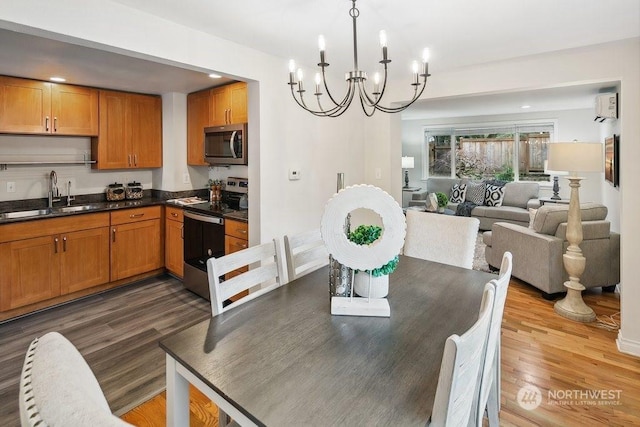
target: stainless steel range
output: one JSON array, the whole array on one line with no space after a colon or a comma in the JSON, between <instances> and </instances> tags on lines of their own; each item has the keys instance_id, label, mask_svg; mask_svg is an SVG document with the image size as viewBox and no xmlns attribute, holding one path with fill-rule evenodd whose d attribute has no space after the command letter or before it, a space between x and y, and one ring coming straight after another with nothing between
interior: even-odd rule
<instances>
[{"instance_id":1,"label":"stainless steel range","mask_svg":"<svg viewBox=\"0 0 640 427\"><path fill-rule=\"evenodd\" d=\"M223 203L219 204L203 203L184 206L184 274L183 283L186 288L208 300L210 300L206 263L209 258L223 256L225 252L225 215L236 212L245 201L248 188L248 181L243 178L228 178L226 189L223 193Z\"/></svg>"}]
</instances>

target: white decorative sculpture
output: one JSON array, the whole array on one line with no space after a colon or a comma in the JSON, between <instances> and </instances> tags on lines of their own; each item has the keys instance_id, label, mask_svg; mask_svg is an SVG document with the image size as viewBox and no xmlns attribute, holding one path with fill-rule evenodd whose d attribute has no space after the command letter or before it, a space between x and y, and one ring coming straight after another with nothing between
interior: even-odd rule
<instances>
[{"instance_id":1,"label":"white decorative sculpture","mask_svg":"<svg viewBox=\"0 0 640 427\"><path fill-rule=\"evenodd\" d=\"M341 190L328 201L321 222L321 234L329 253L339 262L355 270L372 270L386 264L401 251L406 233L406 221L400 205L387 193L381 189L370 185L355 185ZM383 234L375 243L368 245L358 245L350 241L344 231L345 219L349 213L360 208L372 210L382 218ZM332 297L331 306L331 313L337 315L377 316L390 317L390 308L386 298L353 298L353 289L350 297Z\"/></svg>"}]
</instances>

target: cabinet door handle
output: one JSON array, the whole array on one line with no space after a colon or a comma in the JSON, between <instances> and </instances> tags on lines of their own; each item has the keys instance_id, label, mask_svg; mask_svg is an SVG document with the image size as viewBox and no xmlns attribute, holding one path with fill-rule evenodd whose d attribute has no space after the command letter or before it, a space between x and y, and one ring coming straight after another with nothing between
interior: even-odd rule
<instances>
[{"instance_id":1,"label":"cabinet door handle","mask_svg":"<svg viewBox=\"0 0 640 427\"><path fill-rule=\"evenodd\" d=\"M66 252L66 246L67 238L65 235L63 238L63 252Z\"/></svg>"},{"instance_id":2,"label":"cabinet door handle","mask_svg":"<svg viewBox=\"0 0 640 427\"><path fill-rule=\"evenodd\" d=\"M134 154L134 166L137 166L137 154Z\"/></svg>"},{"instance_id":3,"label":"cabinet door handle","mask_svg":"<svg viewBox=\"0 0 640 427\"><path fill-rule=\"evenodd\" d=\"M57 238L58 237L54 238L54 253L58 254L58 243L59 239Z\"/></svg>"},{"instance_id":4,"label":"cabinet door handle","mask_svg":"<svg viewBox=\"0 0 640 427\"><path fill-rule=\"evenodd\" d=\"M240 233L245 234L247 234L248 231L246 230L240 229L236 230Z\"/></svg>"},{"instance_id":5,"label":"cabinet door handle","mask_svg":"<svg viewBox=\"0 0 640 427\"><path fill-rule=\"evenodd\" d=\"M141 213L137 214L130 214L129 218L139 218L144 216L144 213Z\"/></svg>"},{"instance_id":6,"label":"cabinet door handle","mask_svg":"<svg viewBox=\"0 0 640 427\"><path fill-rule=\"evenodd\" d=\"M57 132L57 117L54 116L54 132Z\"/></svg>"},{"instance_id":7,"label":"cabinet door handle","mask_svg":"<svg viewBox=\"0 0 640 427\"><path fill-rule=\"evenodd\" d=\"M48 131L49 131L49 116L46 116L45 119L45 130Z\"/></svg>"},{"instance_id":8,"label":"cabinet door handle","mask_svg":"<svg viewBox=\"0 0 640 427\"><path fill-rule=\"evenodd\" d=\"M131 154L129 154L128 157L128 166L131 166L132 164L131 158Z\"/></svg>"},{"instance_id":9,"label":"cabinet door handle","mask_svg":"<svg viewBox=\"0 0 640 427\"><path fill-rule=\"evenodd\" d=\"M229 115L228 122L229 124L232 123L232 111L231 109L227 110L229 111L228 117Z\"/></svg>"},{"instance_id":10,"label":"cabinet door handle","mask_svg":"<svg viewBox=\"0 0 640 427\"><path fill-rule=\"evenodd\" d=\"M174 212L171 212L171 215L174 217L178 217L178 214Z\"/></svg>"},{"instance_id":11,"label":"cabinet door handle","mask_svg":"<svg viewBox=\"0 0 640 427\"><path fill-rule=\"evenodd\" d=\"M116 243L116 228L113 228L112 231L112 242Z\"/></svg>"}]
</instances>

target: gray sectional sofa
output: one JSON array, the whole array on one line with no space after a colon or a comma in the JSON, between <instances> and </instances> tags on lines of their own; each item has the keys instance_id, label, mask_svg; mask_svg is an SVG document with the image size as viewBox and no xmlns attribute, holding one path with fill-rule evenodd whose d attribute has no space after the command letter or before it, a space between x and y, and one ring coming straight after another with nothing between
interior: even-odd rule
<instances>
[{"instance_id":1,"label":"gray sectional sofa","mask_svg":"<svg viewBox=\"0 0 640 427\"><path fill-rule=\"evenodd\" d=\"M539 192L539 184L534 182L510 182L504 185L504 198L501 206L497 207L477 205L471 212L471 216L480 219L480 230L490 230L495 222L505 222L519 225L528 226L529 222L529 208L537 209L540 205L538 198ZM451 191L454 184L467 183L468 179L448 178L429 178L426 182L426 191L413 194L408 206L424 206L429 193L442 192L451 198ZM446 208L456 211L458 203L450 203Z\"/></svg>"}]
</instances>

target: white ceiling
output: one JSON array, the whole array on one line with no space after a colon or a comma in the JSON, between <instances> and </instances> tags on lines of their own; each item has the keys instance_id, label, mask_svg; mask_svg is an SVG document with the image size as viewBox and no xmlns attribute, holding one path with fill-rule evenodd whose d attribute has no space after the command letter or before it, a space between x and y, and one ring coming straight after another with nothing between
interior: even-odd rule
<instances>
[{"instance_id":1,"label":"white ceiling","mask_svg":"<svg viewBox=\"0 0 640 427\"><path fill-rule=\"evenodd\" d=\"M410 60L419 58L423 46L431 49L430 70L432 74L475 64L607 42L640 36L640 0L618 0L611 2L595 0L361 0L356 4L361 13L358 22L359 57L362 70L371 71L379 59L378 32L381 28L387 31L393 77L408 77ZM348 12L351 6L349 0L245 0L223 1L201 0L113 0L126 6L281 57L285 59L296 58L300 63L311 64L318 62L317 36L322 33L327 41L327 60L332 64L328 71L341 74L352 67L351 22ZM64 74L70 83L151 93L189 92L223 82L209 79L205 70L187 69L0 29L0 74L46 79L54 74ZM569 88L489 96L484 102L475 99L432 100L422 103L427 110L434 110L433 103L437 103L439 115L480 101L487 112L487 103L498 105L529 103L541 109L546 101L551 106L558 102L558 93L567 104L576 105L580 98L593 104L592 94L601 88L586 86Z\"/></svg>"}]
</instances>

